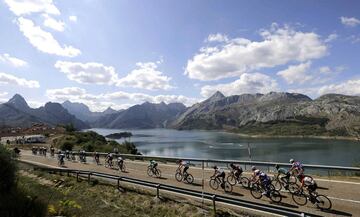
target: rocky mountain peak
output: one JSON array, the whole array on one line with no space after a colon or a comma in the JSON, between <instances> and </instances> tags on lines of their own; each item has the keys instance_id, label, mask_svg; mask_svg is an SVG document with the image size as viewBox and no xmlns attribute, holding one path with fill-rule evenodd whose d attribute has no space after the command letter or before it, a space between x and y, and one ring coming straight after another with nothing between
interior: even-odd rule
<instances>
[{"instance_id":1,"label":"rocky mountain peak","mask_svg":"<svg viewBox=\"0 0 360 217\"><path fill-rule=\"evenodd\" d=\"M16 94L6 103L12 106L17 109L21 110L25 110L30 109L30 108L27 103L25 99L19 94Z\"/></svg>"},{"instance_id":2,"label":"rocky mountain peak","mask_svg":"<svg viewBox=\"0 0 360 217\"><path fill-rule=\"evenodd\" d=\"M225 98L225 97L220 91L216 91L213 95L203 102L214 102Z\"/></svg>"}]
</instances>

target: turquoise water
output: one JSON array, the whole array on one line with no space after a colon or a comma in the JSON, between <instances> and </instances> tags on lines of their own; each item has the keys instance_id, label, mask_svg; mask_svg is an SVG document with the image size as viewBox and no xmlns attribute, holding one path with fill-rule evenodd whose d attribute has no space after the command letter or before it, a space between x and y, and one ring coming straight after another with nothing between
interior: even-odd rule
<instances>
[{"instance_id":1,"label":"turquoise water","mask_svg":"<svg viewBox=\"0 0 360 217\"><path fill-rule=\"evenodd\" d=\"M191 131L180 131L167 129L129 130L119 129L115 130L109 129L91 129L102 135L107 135L111 133L126 131L132 132L131 141L135 143L138 149L142 154L149 155L153 155L179 157L206 158L207 159L220 159L249 160L248 143L251 148L251 154L252 160L265 161L288 162L291 157L306 164L318 164L348 166L353 166L360 163L360 142L356 141L315 139L287 138L244 138L234 134L222 132L204 131L195 130Z\"/></svg>"}]
</instances>

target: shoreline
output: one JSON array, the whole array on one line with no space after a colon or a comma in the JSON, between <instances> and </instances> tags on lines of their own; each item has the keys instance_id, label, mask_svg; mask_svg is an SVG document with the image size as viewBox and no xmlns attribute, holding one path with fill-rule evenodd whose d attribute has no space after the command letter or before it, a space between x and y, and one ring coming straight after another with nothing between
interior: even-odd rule
<instances>
[{"instance_id":1,"label":"shoreline","mask_svg":"<svg viewBox=\"0 0 360 217\"><path fill-rule=\"evenodd\" d=\"M305 135L269 135L251 134L238 133L234 132L224 131L225 132L235 134L241 137L246 138L293 138L310 139L314 139L333 140L342 140L355 141L359 141L360 143L360 138L354 137L335 136L323 136Z\"/></svg>"}]
</instances>

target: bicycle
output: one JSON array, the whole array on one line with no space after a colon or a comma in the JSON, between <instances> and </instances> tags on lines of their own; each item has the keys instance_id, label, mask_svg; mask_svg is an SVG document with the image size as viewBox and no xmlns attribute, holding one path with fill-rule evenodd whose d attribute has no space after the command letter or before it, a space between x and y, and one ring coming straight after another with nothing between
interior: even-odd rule
<instances>
[{"instance_id":1,"label":"bicycle","mask_svg":"<svg viewBox=\"0 0 360 217\"><path fill-rule=\"evenodd\" d=\"M209 185L213 190L217 190L219 187L220 185L222 189L223 188L226 193L231 193L233 189L232 185L227 181L224 180L224 182L219 178L221 177L216 177L215 173L214 175L210 177Z\"/></svg>"},{"instance_id":2,"label":"bicycle","mask_svg":"<svg viewBox=\"0 0 360 217\"><path fill-rule=\"evenodd\" d=\"M189 184L192 184L194 180L194 177L190 174L186 172L183 175L181 172L179 168L176 170L175 177L178 182L185 181Z\"/></svg>"},{"instance_id":3,"label":"bicycle","mask_svg":"<svg viewBox=\"0 0 360 217\"><path fill-rule=\"evenodd\" d=\"M113 162L109 160L105 160L105 165L104 163L105 168L112 168L113 166Z\"/></svg>"},{"instance_id":4,"label":"bicycle","mask_svg":"<svg viewBox=\"0 0 360 217\"><path fill-rule=\"evenodd\" d=\"M58 165L59 167L63 167L65 163L63 159L59 159L58 161Z\"/></svg>"},{"instance_id":5,"label":"bicycle","mask_svg":"<svg viewBox=\"0 0 360 217\"><path fill-rule=\"evenodd\" d=\"M301 206L302 206L306 205L308 200L313 204L315 204L317 208L321 209L322 210L330 210L332 206L332 202L331 201L327 196L316 193L318 192L306 193L302 190L304 189L301 189L293 194L292 193L292 198L295 203Z\"/></svg>"},{"instance_id":6,"label":"bicycle","mask_svg":"<svg viewBox=\"0 0 360 217\"><path fill-rule=\"evenodd\" d=\"M235 174L235 172L232 170L228 176L227 178L227 182L229 182L229 184L233 186L237 184L237 183L241 184L244 188L249 188L250 181L249 180L249 179L240 175L238 176L240 177L236 177Z\"/></svg>"},{"instance_id":7,"label":"bicycle","mask_svg":"<svg viewBox=\"0 0 360 217\"><path fill-rule=\"evenodd\" d=\"M122 172L126 172L126 167L124 162L120 163L121 162L117 162L117 169Z\"/></svg>"},{"instance_id":8,"label":"bicycle","mask_svg":"<svg viewBox=\"0 0 360 217\"><path fill-rule=\"evenodd\" d=\"M283 180L287 178L280 178L280 174L277 174L273 179L271 182L271 183L275 188L275 190L280 191L284 188L290 192L292 194L299 190L300 188L300 187L297 183L296 185L297 179L295 176L289 174L289 178L287 180L289 181L285 182L287 181Z\"/></svg>"},{"instance_id":9,"label":"bicycle","mask_svg":"<svg viewBox=\"0 0 360 217\"><path fill-rule=\"evenodd\" d=\"M149 164L147 171L148 176L152 177L154 176L158 178L162 177L161 176L161 172L160 169L156 168L152 168Z\"/></svg>"},{"instance_id":10,"label":"bicycle","mask_svg":"<svg viewBox=\"0 0 360 217\"><path fill-rule=\"evenodd\" d=\"M100 165L100 162L99 157L94 157L94 160L97 165Z\"/></svg>"},{"instance_id":11,"label":"bicycle","mask_svg":"<svg viewBox=\"0 0 360 217\"><path fill-rule=\"evenodd\" d=\"M266 190L263 185L260 184L256 182L257 183L253 183L250 190L251 195L256 199L261 199L261 196L262 198L264 192L266 192ZM280 203L282 199L282 196L279 191L275 190L275 187L271 184L269 184L269 193L268 195L264 195L270 198L270 200L276 203Z\"/></svg>"}]
</instances>

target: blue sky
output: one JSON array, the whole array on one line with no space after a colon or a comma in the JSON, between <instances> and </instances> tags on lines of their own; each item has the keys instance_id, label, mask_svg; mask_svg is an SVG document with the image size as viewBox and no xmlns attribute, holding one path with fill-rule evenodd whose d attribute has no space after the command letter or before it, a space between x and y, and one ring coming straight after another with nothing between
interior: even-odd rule
<instances>
[{"instance_id":1,"label":"blue sky","mask_svg":"<svg viewBox=\"0 0 360 217\"><path fill-rule=\"evenodd\" d=\"M0 42L0 101L4 102L17 92L23 95L34 108L48 101L60 102L67 100L86 103L93 111L103 110L110 106L116 109L124 108L144 101L159 102L181 102L190 105L209 96L218 89L226 95L249 93L266 93L272 91L284 91L304 93L314 98L327 93L339 93L353 95L360 95L360 1L176 1L112 1L92 0L62 1L40 0L2 0L0 4Z\"/></svg>"}]
</instances>

